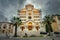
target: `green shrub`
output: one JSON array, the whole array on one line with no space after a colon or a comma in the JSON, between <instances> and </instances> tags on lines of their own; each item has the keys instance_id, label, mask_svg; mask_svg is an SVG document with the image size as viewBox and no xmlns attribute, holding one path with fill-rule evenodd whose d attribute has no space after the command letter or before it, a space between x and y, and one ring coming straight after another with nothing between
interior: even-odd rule
<instances>
[{"instance_id":1,"label":"green shrub","mask_svg":"<svg viewBox=\"0 0 60 40\"><path fill-rule=\"evenodd\" d=\"M32 35L29 37L36 37L36 35Z\"/></svg>"},{"instance_id":2,"label":"green shrub","mask_svg":"<svg viewBox=\"0 0 60 40\"><path fill-rule=\"evenodd\" d=\"M42 35L40 35L40 37L45 37Z\"/></svg>"}]
</instances>

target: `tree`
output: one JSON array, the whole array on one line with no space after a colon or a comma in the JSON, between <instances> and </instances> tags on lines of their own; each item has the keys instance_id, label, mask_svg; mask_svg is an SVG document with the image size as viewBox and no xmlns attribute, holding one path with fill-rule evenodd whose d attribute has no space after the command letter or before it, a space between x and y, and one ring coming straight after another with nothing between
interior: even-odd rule
<instances>
[{"instance_id":1,"label":"tree","mask_svg":"<svg viewBox=\"0 0 60 40\"><path fill-rule=\"evenodd\" d=\"M46 32L49 33L50 36L50 32L54 32L53 31L51 24L52 22L56 22L55 21L52 17L53 16L48 16L50 15L44 17L46 18L42 19L44 20L43 23L45 24Z\"/></svg>"},{"instance_id":2,"label":"tree","mask_svg":"<svg viewBox=\"0 0 60 40\"><path fill-rule=\"evenodd\" d=\"M21 25L22 23L20 18L18 17L13 17L11 20L11 21L15 27L15 30L14 37L17 37L17 27Z\"/></svg>"}]
</instances>

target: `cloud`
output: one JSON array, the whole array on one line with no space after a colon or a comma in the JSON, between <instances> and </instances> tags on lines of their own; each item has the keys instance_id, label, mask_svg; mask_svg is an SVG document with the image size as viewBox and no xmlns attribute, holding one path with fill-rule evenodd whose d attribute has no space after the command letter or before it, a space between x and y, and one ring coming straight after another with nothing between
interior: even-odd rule
<instances>
[{"instance_id":1,"label":"cloud","mask_svg":"<svg viewBox=\"0 0 60 40\"><path fill-rule=\"evenodd\" d=\"M9 22L11 20L9 19L13 16L17 16L17 10L21 8L23 3L24 3L24 0L0 0L0 14L1 18L0 16L0 22L2 20L2 21L6 21L8 20ZM1 19L4 19L5 20L3 20ZM5 19L7 19L7 20L6 20Z\"/></svg>"},{"instance_id":2,"label":"cloud","mask_svg":"<svg viewBox=\"0 0 60 40\"><path fill-rule=\"evenodd\" d=\"M50 15L51 14L60 14L60 0L48 0L48 1L45 5L46 11L44 11Z\"/></svg>"},{"instance_id":3,"label":"cloud","mask_svg":"<svg viewBox=\"0 0 60 40\"><path fill-rule=\"evenodd\" d=\"M60 14L60 0L41 0L35 1L37 0L33 0L33 3L38 7L39 6L40 7L41 6L42 13L42 17L46 15L50 15L55 14L53 15L58 14Z\"/></svg>"},{"instance_id":4,"label":"cloud","mask_svg":"<svg viewBox=\"0 0 60 40\"><path fill-rule=\"evenodd\" d=\"M1 15L2 12L0 10L0 22L7 22L8 21L6 17L2 14Z\"/></svg>"},{"instance_id":5,"label":"cloud","mask_svg":"<svg viewBox=\"0 0 60 40\"><path fill-rule=\"evenodd\" d=\"M22 9L26 4L29 4L29 2L33 4L35 7L36 8L40 10L42 10L42 17L44 17L46 15L59 14L60 14L60 0L0 0L0 21L3 20L1 21L6 21L7 18L8 22L12 16L17 16L17 11L18 9Z\"/></svg>"}]
</instances>

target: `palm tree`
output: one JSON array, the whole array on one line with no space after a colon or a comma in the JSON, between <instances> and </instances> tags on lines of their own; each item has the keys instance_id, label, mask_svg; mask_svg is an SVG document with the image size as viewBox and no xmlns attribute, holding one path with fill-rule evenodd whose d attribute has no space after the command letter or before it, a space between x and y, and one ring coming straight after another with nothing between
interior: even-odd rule
<instances>
[{"instance_id":1,"label":"palm tree","mask_svg":"<svg viewBox=\"0 0 60 40\"><path fill-rule=\"evenodd\" d=\"M17 27L21 25L22 23L20 18L18 17L13 17L11 20L11 21L15 27L15 32L14 37L17 37Z\"/></svg>"},{"instance_id":2,"label":"palm tree","mask_svg":"<svg viewBox=\"0 0 60 40\"><path fill-rule=\"evenodd\" d=\"M45 24L46 32L49 33L50 36L50 32L54 32L53 31L51 24L52 22L56 22L55 21L52 17L53 16L48 16L50 15L44 17L46 18L42 19L44 20L43 23Z\"/></svg>"}]
</instances>

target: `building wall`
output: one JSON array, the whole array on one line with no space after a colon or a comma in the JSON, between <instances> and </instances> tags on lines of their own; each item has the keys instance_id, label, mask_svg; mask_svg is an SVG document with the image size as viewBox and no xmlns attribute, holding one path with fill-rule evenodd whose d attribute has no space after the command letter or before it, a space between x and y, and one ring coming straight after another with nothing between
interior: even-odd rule
<instances>
[{"instance_id":1,"label":"building wall","mask_svg":"<svg viewBox=\"0 0 60 40\"><path fill-rule=\"evenodd\" d=\"M54 15L53 18L56 22L54 22L52 23L52 27L54 32L60 32L60 20L58 19L59 17L59 15Z\"/></svg>"},{"instance_id":2,"label":"building wall","mask_svg":"<svg viewBox=\"0 0 60 40\"><path fill-rule=\"evenodd\" d=\"M13 24L8 22L0 22L0 36L4 36L8 35L9 36L13 36Z\"/></svg>"},{"instance_id":3,"label":"building wall","mask_svg":"<svg viewBox=\"0 0 60 40\"><path fill-rule=\"evenodd\" d=\"M37 35L38 32L40 36L40 32L41 22L41 11L37 9L35 9L33 5L29 4L24 7L26 8L22 8L24 9L18 11L18 17L20 17L22 21L22 23L24 24L20 25L20 27L23 33L23 31L26 33L26 31L28 35L32 35L33 34ZM23 29L24 29L25 30L23 30ZM30 34L30 32L31 32L31 33ZM37 32L37 33L36 34L36 32Z\"/></svg>"}]
</instances>

